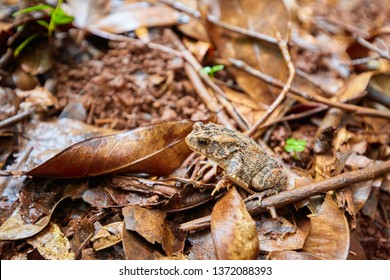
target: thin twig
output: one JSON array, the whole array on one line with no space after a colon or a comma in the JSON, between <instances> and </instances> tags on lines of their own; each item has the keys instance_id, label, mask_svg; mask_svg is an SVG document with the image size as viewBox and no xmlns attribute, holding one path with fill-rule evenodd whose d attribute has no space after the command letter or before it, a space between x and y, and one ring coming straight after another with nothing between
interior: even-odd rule
<instances>
[{"instance_id":1,"label":"thin twig","mask_svg":"<svg viewBox=\"0 0 390 280\"><path fill-rule=\"evenodd\" d=\"M313 101L327 105L333 107L339 108L349 112L352 112L357 115L377 117L383 118L390 119L390 111L382 111L350 104L343 103L326 98L312 93L308 93L301 90L293 86L292 86L288 94L294 98L297 96L302 97L308 100ZM276 87L280 88L284 88L284 83L281 81L258 70L252 67L244 62L240 60L233 59L229 59L232 64L237 67L248 72L249 73Z\"/></svg>"},{"instance_id":2,"label":"thin twig","mask_svg":"<svg viewBox=\"0 0 390 280\"><path fill-rule=\"evenodd\" d=\"M277 45L279 44L279 40L276 38L260 33L250 30L234 25L224 22L221 21L216 17L212 15L207 15L207 20L218 26L219 26L227 30L247 36L254 39L268 42L272 44Z\"/></svg>"},{"instance_id":3,"label":"thin twig","mask_svg":"<svg viewBox=\"0 0 390 280\"><path fill-rule=\"evenodd\" d=\"M390 172L390 161L385 161L383 162L377 162L368 166L368 167L362 169L344 173L333 177L298 188L281 192L275 195L263 198L260 205L259 205L257 200L246 201L246 208L252 216L266 211L271 207L280 207L303 200L312 196L328 192L329 191L351 186L353 184L366 181L371 180ZM211 216L206 216L195 220L181 224L180 229L184 231L193 231L208 228L211 220Z\"/></svg>"},{"instance_id":4,"label":"thin twig","mask_svg":"<svg viewBox=\"0 0 390 280\"><path fill-rule=\"evenodd\" d=\"M300 113L295 114L291 114L289 115L273 121L272 122L268 122L258 127L259 131L261 129L263 129L275 124L288 121L295 120L307 117L321 112L329 108L326 106L321 105L313 109Z\"/></svg>"},{"instance_id":5,"label":"thin twig","mask_svg":"<svg viewBox=\"0 0 390 280\"><path fill-rule=\"evenodd\" d=\"M279 41L277 38L251 30L247 29L221 21L215 16L211 15L207 15L207 20L212 23L227 30L249 37L258 40L265 41L274 45L278 45ZM198 11L176 1L168 0L159 0L159 2L163 3L170 6L195 18L201 18L201 13Z\"/></svg>"},{"instance_id":6,"label":"thin twig","mask_svg":"<svg viewBox=\"0 0 390 280\"><path fill-rule=\"evenodd\" d=\"M359 44L379 54L380 56L381 57L390 60L390 55L388 51L382 50L384 49L379 48L368 41L361 37L357 37L356 39Z\"/></svg>"},{"instance_id":7,"label":"thin twig","mask_svg":"<svg viewBox=\"0 0 390 280\"><path fill-rule=\"evenodd\" d=\"M279 32L277 32L277 37L279 41L278 44L289 70L289 76L282 90L282 91L271 105L264 114L252 127L247 133L249 136L256 132L259 126L265 122L269 116L270 116L277 106L279 106L285 98L292 85L293 80L295 76L295 68L291 60L291 59L287 46L287 41L281 39L281 36Z\"/></svg>"},{"instance_id":8,"label":"thin twig","mask_svg":"<svg viewBox=\"0 0 390 280\"><path fill-rule=\"evenodd\" d=\"M33 109L31 110L22 112L8 118L2 121L0 121L0 128L3 128L9 126L18 122L29 117L35 113L35 110Z\"/></svg>"}]
</instances>

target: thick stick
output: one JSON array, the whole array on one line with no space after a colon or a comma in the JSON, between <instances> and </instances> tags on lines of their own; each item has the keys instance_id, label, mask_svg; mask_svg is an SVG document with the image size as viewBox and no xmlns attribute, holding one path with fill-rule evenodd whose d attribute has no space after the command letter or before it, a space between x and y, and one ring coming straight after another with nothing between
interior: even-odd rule
<instances>
[{"instance_id":1,"label":"thick stick","mask_svg":"<svg viewBox=\"0 0 390 280\"><path fill-rule=\"evenodd\" d=\"M251 215L255 215L259 213L267 211L271 206L278 208L293 203L297 202L315 195L321 194L329 191L347 187L353 184L374 179L387 173L390 172L390 161L386 161L382 162L377 162L365 168L358 170L344 173L318 182L312 183L306 186L291 190L281 192L275 195L263 198L259 206L257 200L246 201L246 207ZM193 231L208 228L211 220L211 216L206 216L195 220L181 224L180 229L184 231Z\"/></svg>"}]
</instances>

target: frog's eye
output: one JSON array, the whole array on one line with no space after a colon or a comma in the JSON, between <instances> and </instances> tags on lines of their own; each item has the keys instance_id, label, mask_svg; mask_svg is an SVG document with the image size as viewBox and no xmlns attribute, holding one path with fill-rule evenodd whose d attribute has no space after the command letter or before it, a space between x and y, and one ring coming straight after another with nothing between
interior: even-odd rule
<instances>
[{"instance_id":1,"label":"frog's eye","mask_svg":"<svg viewBox=\"0 0 390 280\"><path fill-rule=\"evenodd\" d=\"M198 145L201 146L207 146L209 142L208 139L203 138L199 138L197 141Z\"/></svg>"}]
</instances>

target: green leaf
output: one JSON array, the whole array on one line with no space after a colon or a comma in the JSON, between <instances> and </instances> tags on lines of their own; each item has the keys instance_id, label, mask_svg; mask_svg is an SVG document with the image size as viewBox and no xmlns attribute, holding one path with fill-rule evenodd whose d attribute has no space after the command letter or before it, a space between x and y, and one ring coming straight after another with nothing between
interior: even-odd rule
<instances>
[{"instance_id":1,"label":"green leaf","mask_svg":"<svg viewBox=\"0 0 390 280\"><path fill-rule=\"evenodd\" d=\"M224 69L224 65L216 65L211 68L212 73L215 73Z\"/></svg>"},{"instance_id":2,"label":"green leaf","mask_svg":"<svg viewBox=\"0 0 390 280\"><path fill-rule=\"evenodd\" d=\"M34 6L23 9L16 12L12 14L12 16L16 16L22 14L30 13L34 11L40 11L46 9L52 10L55 8L49 5L44 4L40 4L35 6Z\"/></svg>"},{"instance_id":3,"label":"green leaf","mask_svg":"<svg viewBox=\"0 0 390 280\"><path fill-rule=\"evenodd\" d=\"M301 152L305 150L305 146L302 146L298 145L294 147L295 152Z\"/></svg>"},{"instance_id":4,"label":"green leaf","mask_svg":"<svg viewBox=\"0 0 390 280\"><path fill-rule=\"evenodd\" d=\"M293 145L294 147L295 143L296 145L297 139L293 138L289 138L286 140L286 144L289 145Z\"/></svg>"},{"instance_id":5,"label":"green leaf","mask_svg":"<svg viewBox=\"0 0 390 280\"><path fill-rule=\"evenodd\" d=\"M33 40L38 36L39 36L39 33L36 33L34 34L29 37L24 41L15 49L14 53L14 57L18 57L22 50Z\"/></svg>"},{"instance_id":6,"label":"green leaf","mask_svg":"<svg viewBox=\"0 0 390 280\"><path fill-rule=\"evenodd\" d=\"M285 147L284 148L286 152L300 152L304 151L307 143L307 141L293 138L288 138L286 141Z\"/></svg>"},{"instance_id":7,"label":"green leaf","mask_svg":"<svg viewBox=\"0 0 390 280\"><path fill-rule=\"evenodd\" d=\"M53 12L51 15L51 19L56 26L58 25L62 25L71 23L74 19L74 17L67 14L59 7L57 7Z\"/></svg>"},{"instance_id":8,"label":"green leaf","mask_svg":"<svg viewBox=\"0 0 390 280\"><path fill-rule=\"evenodd\" d=\"M41 20L37 20L37 24L38 24L48 29L49 29L49 23L45 21Z\"/></svg>"},{"instance_id":9,"label":"green leaf","mask_svg":"<svg viewBox=\"0 0 390 280\"><path fill-rule=\"evenodd\" d=\"M286 152L293 152L295 148L295 146L290 145L286 145L284 148Z\"/></svg>"},{"instance_id":10,"label":"green leaf","mask_svg":"<svg viewBox=\"0 0 390 280\"><path fill-rule=\"evenodd\" d=\"M204 74L209 74L211 71L211 67L209 66L207 66L203 68L199 71Z\"/></svg>"}]
</instances>

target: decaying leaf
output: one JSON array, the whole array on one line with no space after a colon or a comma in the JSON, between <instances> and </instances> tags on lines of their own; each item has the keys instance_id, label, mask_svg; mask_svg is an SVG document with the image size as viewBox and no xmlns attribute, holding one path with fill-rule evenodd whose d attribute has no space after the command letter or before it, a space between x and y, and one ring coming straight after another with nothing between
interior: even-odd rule
<instances>
[{"instance_id":1,"label":"decaying leaf","mask_svg":"<svg viewBox=\"0 0 390 280\"><path fill-rule=\"evenodd\" d=\"M308 216L311 221L311 229L303 247L303 251L324 259L346 259L348 256L350 241L350 235L349 226L345 216L340 210L329 194L327 194L323 203L318 212Z\"/></svg>"},{"instance_id":2,"label":"decaying leaf","mask_svg":"<svg viewBox=\"0 0 390 280\"><path fill-rule=\"evenodd\" d=\"M302 249L306 238L309 232L310 228L310 223L302 223L300 227L296 227L287 220L281 217L277 220L263 217L259 223L259 230L258 228L259 236L260 250L262 251L271 252L280 251L297 250Z\"/></svg>"},{"instance_id":3,"label":"decaying leaf","mask_svg":"<svg viewBox=\"0 0 390 280\"><path fill-rule=\"evenodd\" d=\"M92 243L93 241L93 246L94 250L98 251L112 246L122 241L122 236L123 222L116 222L107 225L101 228L91 239Z\"/></svg>"},{"instance_id":4,"label":"decaying leaf","mask_svg":"<svg viewBox=\"0 0 390 280\"><path fill-rule=\"evenodd\" d=\"M64 199L70 197L75 198L80 197L87 187L83 182L71 182L67 185L63 183L54 181L51 185L53 185L55 190L59 193L52 197L49 202L47 201L49 196L51 196L49 189L46 193L39 194L35 191L32 195L31 199L21 197L21 203L14 211L8 219L4 222L0 228L0 240L17 240L30 237L38 233L44 229L50 221L52 213L60 202ZM29 185L34 185L36 189L45 184L40 180L30 180ZM44 201L44 206L40 199ZM58 191L62 188L62 192Z\"/></svg>"},{"instance_id":5,"label":"decaying leaf","mask_svg":"<svg viewBox=\"0 0 390 280\"><path fill-rule=\"evenodd\" d=\"M49 222L51 216L45 216L35 223L34 224L30 223L26 223L23 219L21 215L21 207L19 206L13 213L4 223L0 228L0 240L17 240L27 238L32 236L43 230Z\"/></svg>"},{"instance_id":6,"label":"decaying leaf","mask_svg":"<svg viewBox=\"0 0 390 280\"><path fill-rule=\"evenodd\" d=\"M58 225L54 223L50 223L45 229L35 236L28 239L27 238L27 242L37 249L42 256L46 259L53 260L71 260L75 259L75 254L70 251L70 243L68 239L64 236L60 229Z\"/></svg>"},{"instance_id":7,"label":"decaying leaf","mask_svg":"<svg viewBox=\"0 0 390 280\"><path fill-rule=\"evenodd\" d=\"M161 245L168 256L172 255L175 237L166 220L165 221L166 214L159 210L147 209L142 207L136 206L129 206L122 209L123 217L124 215L125 226L126 230L135 231L149 242L153 244L157 243Z\"/></svg>"},{"instance_id":8,"label":"decaying leaf","mask_svg":"<svg viewBox=\"0 0 390 280\"><path fill-rule=\"evenodd\" d=\"M217 259L256 259L259 252L259 242L255 222L246 210L244 202L239 193L232 187L214 206L211 216L211 230L212 236L216 250Z\"/></svg>"},{"instance_id":9,"label":"decaying leaf","mask_svg":"<svg viewBox=\"0 0 390 280\"><path fill-rule=\"evenodd\" d=\"M126 229L126 224L124 221L123 225L122 236L122 241L125 255L127 260L152 260L161 259L165 256L151 246L152 245L136 232Z\"/></svg>"},{"instance_id":10,"label":"decaying leaf","mask_svg":"<svg viewBox=\"0 0 390 280\"><path fill-rule=\"evenodd\" d=\"M183 140L191 130L194 122L186 121L179 121L177 122L168 122L141 127L130 131L113 135L92 138L75 144L69 147L47 161L26 173L28 176L36 176L70 178L101 175L111 173L124 173L128 172L135 173L139 172L160 175L170 174L180 166L184 160L191 152Z\"/></svg>"}]
</instances>

